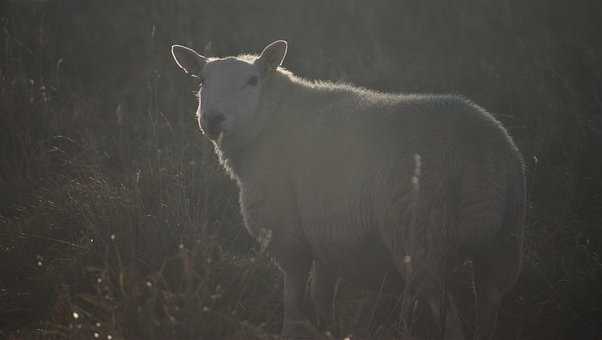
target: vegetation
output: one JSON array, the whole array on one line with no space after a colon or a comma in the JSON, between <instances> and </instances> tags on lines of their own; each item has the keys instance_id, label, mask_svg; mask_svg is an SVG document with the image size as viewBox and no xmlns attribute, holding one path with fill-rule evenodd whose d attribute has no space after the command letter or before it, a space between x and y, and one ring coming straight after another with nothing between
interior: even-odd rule
<instances>
[{"instance_id":1,"label":"vegetation","mask_svg":"<svg viewBox=\"0 0 602 340\"><path fill-rule=\"evenodd\" d=\"M257 51L274 39L287 39L291 45L285 66L298 74L396 92L461 93L495 113L509 128L524 153L528 168L530 203L524 270L517 288L505 300L498 325L501 339L599 339L602 329L602 229L602 46L600 42L602 3L596 1L498 0L445 2L409 0L349 1L158 1L95 1L0 1L0 225L0 337L15 339L176 339L270 339L281 323L281 275L242 227L234 184L223 174L193 118L195 83L180 73L170 58L169 47L172 43L187 44L211 56ZM344 285L341 310L350 311L358 304L355 292ZM340 320L340 329L348 329L352 316Z\"/></svg>"}]
</instances>

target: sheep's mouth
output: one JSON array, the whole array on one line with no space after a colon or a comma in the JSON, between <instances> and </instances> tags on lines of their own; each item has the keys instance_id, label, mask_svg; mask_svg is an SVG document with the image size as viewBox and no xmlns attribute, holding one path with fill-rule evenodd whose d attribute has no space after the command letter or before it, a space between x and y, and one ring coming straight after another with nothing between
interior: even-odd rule
<instances>
[{"instance_id":1,"label":"sheep's mouth","mask_svg":"<svg viewBox=\"0 0 602 340\"><path fill-rule=\"evenodd\" d=\"M210 139L214 141L218 139L223 130L221 122L216 124L207 124L207 125L203 127L203 131L206 136Z\"/></svg>"},{"instance_id":2,"label":"sheep's mouth","mask_svg":"<svg viewBox=\"0 0 602 340\"><path fill-rule=\"evenodd\" d=\"M213 140L217 140L224 130L225 116L221 115L217 115L206 117L209 119L205 119L202 125L202 129L205 134L209 139Z\"/></svg>"}]
</instances>

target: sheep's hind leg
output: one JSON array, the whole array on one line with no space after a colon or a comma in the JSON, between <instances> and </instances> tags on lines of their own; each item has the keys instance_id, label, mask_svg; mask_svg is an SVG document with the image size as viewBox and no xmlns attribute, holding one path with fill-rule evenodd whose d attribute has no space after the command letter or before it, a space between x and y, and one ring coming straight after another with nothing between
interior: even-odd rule
<instances>
[{"instance_id":1,"label":"sheep's hind leg","mask_svg":"<svg viewBox=\"0 0 602 340\"><path fill-rule=\"evenodd\" d=\"M440 292L436 292L440 294L429 294L425 297L429 306L435 322L439 324L440 330L444 327L443 339L458 340L465 339L462 327L462 323L460 319L458 309L451 296L448 295L442 298ZM443 315L445 318L443 326L441 323ZM446 305L443 307L442 302L445 301Z\"/></svg>"},{"instance_id":2,"label":"sheep's hind leg","mask_svg":"<svg viewBox=\"0 0 602 340\"><path fill-rule=\"evenodd\" d=\"M497 240L495 244L489 247L478 256L473 257L473 262L474 278L476 297L476 322L474 339L479 340L492 339L494 335L496 327L498 311L504 294L514 286L518 278L521 264L521 250L522 242L520 238L511 235L499 240Z\"/></svg>"},{"instance_id":3,"label":"sheep's hind leg","mask_svg":"<svg viewBox=\"0 0 602 340\"><path fill-rule=\"evenodd\" d=\"M312 273L311 286L311 297L314 307L318 326L322 329L326 329L332 325L335 319L334 305L337 286L337 277L334 271L317 260L315 260Z\"/></svg>"},{"instance_id":4,"label":"sheep's hind leg","mask_svg":"<svg viewBox=\"0 0 602 340\"><path fill-rule=\"evenodd\" d=\"M406 257L397 263L404 263L399 266L399 270L404 276L406 280L405 294L404 298L418 297L422 299L426 302L429 308L435 327L426 332L436 339L457 340L461 340L465 339L463 327L459 312L453 298L453 290L446 282L449 278L450 274L448 270L442 269L436 270L431 268L446 268L450 265L446 263L439 265L435 264L431 261L417 260L415 256L414 261L408 262ZM411 263L414 264L413 270L409 271L407 266Z\"/></svg>"}]
</instances>

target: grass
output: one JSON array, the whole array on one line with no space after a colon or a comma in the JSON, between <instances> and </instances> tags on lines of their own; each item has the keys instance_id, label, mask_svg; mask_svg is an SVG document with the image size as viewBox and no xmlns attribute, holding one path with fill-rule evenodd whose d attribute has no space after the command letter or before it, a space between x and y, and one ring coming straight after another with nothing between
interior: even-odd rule
<instances>
[{"instance_id":1,"label":"grass","mask_svg":"<svg viewBox=\"0 0 602 340\"><path fill-rule=\"evenodd\" d=\"M274 329L279 321L279 276L267 257L256 250L240 226L233 186L218 170L206 144L186 130L190 139L174 139L172 143L159 145L154 138L127 145L120 142L136 133L116 122L95 122L90 111L70 114L55 106L62 98L58 88L55 97L44 99L36 92L33 99L22 96L25 89L17 88L16 82L3 82L3 118L12 128L4 137L3 145L9 145L2 162L3 186L16 195L3 195L2 226L2 288L0 317L5 334L11 334L27 325L33 337L88 338L95 333L115 339L128 338L162 339L168 337L195 338L200 334L209 337L257 338ZM135 155L128 147L148 149L142 157L130 157L125 165L119 158ZM150 120L140 128L150 131L156 128ZM164 121L159 128L167 130L168 123ZM66 136L64 129L78 132ZM12 98L22 99L19 103L11 102ZM209 219L216 215L228 217Z\"/></svg>"},{"instance_id":2,"label":"grass","mask_svg":"<svg viewBox=\"0 0 602 340\"><path fill-rule=\"evenodd\" d=\"M528 162L530 206L524 269L518 285L505 300L500 317L500 339L597 339L602 332L602 272L600 223L602 215L599 100L602 72L602 51L596 41L600 20L585 1L574 3L568 11L560 2L487 1L477 6L460 0L453 8L421 2L382 1L370 6L353 1L345 4L260 2L146 2L144 7L132 0L108 4L60 2L1 2L0 119L0 337L12 339L93 339L166 339L269 339L279 332L282 305L280 273L242 227L234 183L227 179L194 122L193 86L169 60L169 44L183 41L210 54L224 55L259 49L269 41L285 37L292 44L286 66L298 73L312 77L347 81L388 91L459 92L499 114L518 142ZM343 284L339 297L341 316L335 328L344 336L359 318L358 311L372 309L370 296ZM388 328L375 331L399 337L410 326L395 323ZM283 15L266 18L265 5Z\"/></svg>"}]
</instances>

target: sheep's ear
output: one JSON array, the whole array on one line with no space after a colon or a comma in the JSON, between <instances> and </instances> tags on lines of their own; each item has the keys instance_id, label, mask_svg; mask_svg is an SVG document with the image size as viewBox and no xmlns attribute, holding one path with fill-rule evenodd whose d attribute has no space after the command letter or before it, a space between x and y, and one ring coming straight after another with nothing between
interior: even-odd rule
<instances>
[{"instance_id":1,"label":"sheep's ear","mask_svg":"<svg viewBox=\"0 0 602 340\"><path fill-rule=\"evenodd\" d=\"M277 69L282 63L286 55L287 51L287 42L283 40L278 40L271 43L266 47L264 49L259 57L259 58L254 62L262 67L264 71L271 71Z\"/></svg>"},{"instance_id":2,"label":"sheep's ear","mask_svg":"<svg viewBox=\"0 0 602 340\"><path fill-rule=\"evenodd\" d=\"M195 77L199 77L203 68L207 61L207 58L201 55L194 50L190 48L180 45L173 45L171 48L171 52L174 59L178 66L188 74Z\"/></svg>"}]
</instances>

